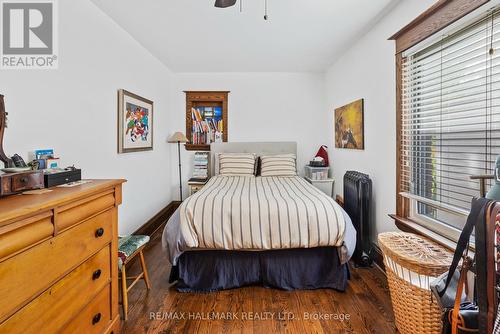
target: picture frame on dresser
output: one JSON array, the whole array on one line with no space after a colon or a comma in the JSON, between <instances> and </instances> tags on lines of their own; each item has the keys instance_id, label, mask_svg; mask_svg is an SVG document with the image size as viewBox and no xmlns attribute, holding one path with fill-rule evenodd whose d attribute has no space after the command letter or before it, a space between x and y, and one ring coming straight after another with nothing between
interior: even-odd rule
<instances>
[{"instance_id":1,"label":"picture frame on dresser","mask_svg":"<svg viewBox=\"0 0 500 334\"><path fill-rule=\"evenodd\" d=\"M117 123L118 141L118 153L127 153L153 150L154 118L153 110L154 108L154 102L124 89L118 89L118 119Z\"/></svg>"}]
</instances>

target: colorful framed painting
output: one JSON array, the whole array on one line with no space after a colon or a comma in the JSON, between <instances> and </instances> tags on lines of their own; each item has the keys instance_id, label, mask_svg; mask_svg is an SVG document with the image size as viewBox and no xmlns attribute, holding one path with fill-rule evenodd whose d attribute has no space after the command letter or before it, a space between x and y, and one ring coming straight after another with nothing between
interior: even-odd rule
<instances>
[{"instance_id":1,"label":"colorful framed painting","mask_svg":"<svg viewBox=\"0 0 500 334\"><path fill-rule=\"evenodd\" d=\"M124 153L153 150L153 102L123 89L118 90L118 153Z\"/></svg>"},{"instance_id":2,"label":"colorful framed painting","mask_svg":"<svg viewBox=\"0 0 500 334\"><path fill-rule=\"evenodd\" d=\"M355 149L364 150L364 100L360 99L339 108L335 109L335 117L334 121L335 131L335 144L336 148Z\"/></svg>"}]
</instances>

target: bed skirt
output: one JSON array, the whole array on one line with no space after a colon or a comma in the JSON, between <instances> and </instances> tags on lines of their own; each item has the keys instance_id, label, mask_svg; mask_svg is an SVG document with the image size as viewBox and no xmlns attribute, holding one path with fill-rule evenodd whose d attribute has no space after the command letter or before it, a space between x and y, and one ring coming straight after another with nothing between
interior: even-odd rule
<instances>
[{"instance_id":1,"label":"bed skirt","mask_svg":"<svg viewBox=\"0 0 500 334\"><path fill-rule=\"evenodd\" d=\"M191 251L186 252L181 255L176 266L172 267L169 283L177 281L176 289L181 292L208 292L251 285L259 285L270 288L276 288L285 290L331 288L341 291L345 291L349 274L348 264L341 265L336 247L318 247L320 248L258 251L237 251L215 250Z\"/></svg>"}]
</instances>

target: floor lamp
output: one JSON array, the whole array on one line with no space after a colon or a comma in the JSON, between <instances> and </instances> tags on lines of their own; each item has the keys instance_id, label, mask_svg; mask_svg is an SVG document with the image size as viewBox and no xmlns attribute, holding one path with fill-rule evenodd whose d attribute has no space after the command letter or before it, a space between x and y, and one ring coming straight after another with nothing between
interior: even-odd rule
<instances>
[{"instance_id":1,"label":"floor lamp","mask_svg":"<svg viewBox=\"0 0 500 334\"><path fill-rule=\"evenodd\" d=\"M181 164L180 143L185 143L188 141L185 135L181 132L175 132L168 140L169 143L177 143L178 147L178 156L179 176L179 181L180 197L180 201L184 200L183 199L182 186L181 165Z\"/></svg>"}]
</instances>

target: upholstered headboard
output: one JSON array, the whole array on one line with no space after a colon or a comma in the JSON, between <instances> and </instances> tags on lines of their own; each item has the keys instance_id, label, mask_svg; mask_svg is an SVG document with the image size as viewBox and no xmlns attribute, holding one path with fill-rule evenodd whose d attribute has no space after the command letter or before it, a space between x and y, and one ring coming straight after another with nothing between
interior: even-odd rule
<instances>
[{"instance_id":1,"label":"upholstered headboard","mask_svg":"<svg viewBox=\"0 0 500 334\"><path fill-rule=\"evenodd\" d=\"M212 176L218 174L219 167L218 166L218 155L221 153L254 153L258 156L266 155L287 154L297 154L297 142L230 142L228 143L212 143L210 146L210 172Z\"/></svg>"}]
</instances>

